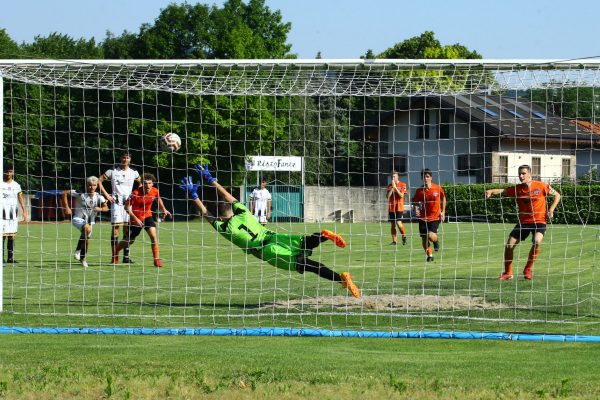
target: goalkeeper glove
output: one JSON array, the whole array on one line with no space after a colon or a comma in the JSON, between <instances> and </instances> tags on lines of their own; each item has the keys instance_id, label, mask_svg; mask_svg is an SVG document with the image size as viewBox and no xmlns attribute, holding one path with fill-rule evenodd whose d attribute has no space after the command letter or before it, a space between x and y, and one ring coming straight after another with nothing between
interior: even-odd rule
<instances>
[{"instance_id":1,"label":"goalkeeper glove","mask_svg":"<svg viewBox=\"0 0 600 400\"><path fill-rule=\"evenodd\" d=\"M203 166L199 164L198 164L193 167L198 173L199 173L200 177L208 183L212 183L217 181L217 179L212 177L212 176L208 169L208 163Z\"/></svg>"},{"instance_id":2,"label":"goalkeeper glove","mask_svg":"<svg viewBox=\"0 0 600 400\"><path fill-rule=\"evenodd\" d=\"M194 200L199 198L199 197L197 192L200 185L200 183L193 183L193 180L191 176L189 176L185 178L182 178L181 183L181 185L179 185L180 189L188 193L189 196Z\"/></svg>"}]
</instances>

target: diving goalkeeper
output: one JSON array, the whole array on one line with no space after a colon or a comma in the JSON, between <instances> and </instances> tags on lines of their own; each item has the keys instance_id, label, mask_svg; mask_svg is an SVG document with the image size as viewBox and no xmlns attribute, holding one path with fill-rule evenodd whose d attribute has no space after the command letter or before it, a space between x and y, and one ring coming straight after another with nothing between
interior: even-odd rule
<instances>
[{"instance_id":1,"label":"diving goalkeeper","mask_svg":"<svg viewBox=\"0 0 600 400\"><path fill-rule=\"evenodd\" d=\"M347 288L354 297L361 298L360 290L353 282L349 272L338 274L322 264L308 258L312 254L312 250L327 240L332 240L336 246L343 248L347 245L341 236L331 231L326 230L306 236L297 234L282 234L274 232L261 225L248 209L234 197L214 179L206 166L196 165L194 168L205 182L217 189L218 194L225 202L230 203L232 212L219 218L210 214L198 195L199 183L193 183L193 179L189 176L181 180L180 188L188 193L191 199L199 208L203 217L224 237L240 248L246 253L254 256L280 269L289 270L294 269L302 275L305 271L314 273L321 277L331 281L340 282L343 288Z\"/></svg>"}]
</instances>

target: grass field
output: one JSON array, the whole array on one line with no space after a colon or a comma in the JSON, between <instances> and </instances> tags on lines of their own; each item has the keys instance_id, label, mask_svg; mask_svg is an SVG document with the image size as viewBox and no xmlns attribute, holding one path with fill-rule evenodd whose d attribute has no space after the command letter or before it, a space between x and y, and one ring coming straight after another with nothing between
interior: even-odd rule
<instances>
[{"instance_id":1,"label":"grass field","mask_svg":"<svg viewBox=\"0 0 600 400\"><path fill-rule=\"evenodd\" d=\"M198 398L221 399L404 399L408 398L431 399L447 398L464 399L542 399L565 398L596 399L600 397L597 366L600 355L600 346L592 343L556 343L456 340L309 338L203 337L54 335L1 335L0 352L0 398L5 399L194 399Z\"/></svg>"},{"instance_id":2,"label":"grass field","mask_svg":"<svg viewBox=\"0 0 600 400\"><path fill-rule=\"evenodd\" d=\"M339 272L350 271L363 292L363 300L355 300L338 284L321 279L314 275L279 270L244 253L216 234L209 225L194 221L161 224L159 229L164 269L153 268L149 243L144 233L131 248L136 265L110 265L109 224L96 224L90 246L86 271L72 257L78 233L70 224L32 224L21 226L17 244L18 264L4 266L4 311L0 316L0 325L78 327L275 327L395 331L408 330L430 330L536 332L595 335L600 331L595 279L599 258L598 227L555 225L549 228L531 282L519 278L506 283L494 280L502 270L502 246L513 225L472 223L444 224L441 229L441 249L433 263L426 263L415 224L407 224L409 242L407 246L389 246L389 224L286 224L272 225L278 232L311 233L327 227L342 233L348 241L348 248L340 249L327 242L314 251L313 257ZM526 260L530 245L528 241L520 245L515 254L515 269L520 272Z\"/></svg>"},{"instance_id":3,"label":"grass field","mask_svg":"<svg viewBox=\"0 0 600 400\"><path fill-rule=\"evenodd\" d=\"M308 233L330 227L344 234L350 246L341 250L325 242L313 257L340 272L348 269L363 290L363 301L353 300L341 287L311 275L284 272L244 255L203 223L160 224L161 249L165 268L153 268L149 245L145 237L132 246L133 265L110 266L109 224L96 225L85 271L72 257L77 232L68 224L33 224L21 226L17 246L18 265L4 265L4 311L0 316L1 326L52 327L274 327L375 330L457 330L599 334L595 277L599 256L598 227L554 226L547 233L532 283L521 279L501 283L495 280L501 271L502 246L512 225L443 224L442 247L434 263L426 263L414 225L408 225L409 245L401 247L388 246L388 224L279 224L277 231ZM600 346L592 343L555 343L461 340L229 337L195 337L96 335L1 335L0 358L0 399L108 398L123 399L187 398L250 399L345 398L459 398L463 399L506 398L600 398L597 368ZM516 265L522 266L530 245L524 242L516 253Z\"/></svg>"}]
</instances>

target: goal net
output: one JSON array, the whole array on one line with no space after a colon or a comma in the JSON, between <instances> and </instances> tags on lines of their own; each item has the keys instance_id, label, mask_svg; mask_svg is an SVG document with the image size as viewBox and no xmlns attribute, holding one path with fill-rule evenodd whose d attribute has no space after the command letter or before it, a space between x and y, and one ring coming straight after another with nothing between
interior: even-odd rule
<instances>
[{"instance_id":1,"label":"goal net","mask_svg":"<svg viewBox=\"0 0 600 400\"><path fill-rule=\"evenodd\" d=\"M428 60L106 61L0 60L4 182L2 203L4 227L0 326L24 328L161 329L256 330L270 334L280 328L288 332L343 332L356 334L402 332L516 332L600 336L600 305L595 287L600 256L600 122L600 62L595 60L561 61ZM249 208L264 200L254 197L263 180L271 198L265 210L266 229L282 235L311 235L327 229L345 238L344 249L326 239L307 258L334 271L332 280L314 273L276 267L258 257L265 251L244 251L214 230L178 185L185 176L202 181L192 166L202 163L234 197ZM64 207L63 198L74 210L90 206L78 195L86 192L87 177L98 176L116 204L125 200L115 192L123 170L135 170L146 182L150 173L172 220L159 206L152 209L157 241L154 247L150 229L142 229L128 247L131 263L123 263L124 249L113 264L113 242L123 240L126 226L118 226L117 239L109 210L97 213L84 257L74 258L82 234ZM529 205L545 215L559 193L561 198L543 231L539 226L515 245L515 228ZM213 215L226 216L228 208L209 183L203 182L198 195ZM520 199L507 195L518 190L521 165L529 165L529 176L541 183ZM178 133L183 143L177 152L162 149L161 137L168 132ZM407 189L402 199L388 195L393 169ZM347 271L362 293L357 299L337 279ZM27 221L8 174L9 164L20 187ZM429 169L434 187L423 190L422 170ZM513 279L500 281L508 259L512 259ZM11 212L20 214L16 233L9 230ZM435 216L427 225L419 224L419 213ZM532 267L532 279L525 279L524 267ZM123 153L130 155L130 165L123 165ZM431 206L439 199L441 216Z\"/></svg>"}]
</instances>

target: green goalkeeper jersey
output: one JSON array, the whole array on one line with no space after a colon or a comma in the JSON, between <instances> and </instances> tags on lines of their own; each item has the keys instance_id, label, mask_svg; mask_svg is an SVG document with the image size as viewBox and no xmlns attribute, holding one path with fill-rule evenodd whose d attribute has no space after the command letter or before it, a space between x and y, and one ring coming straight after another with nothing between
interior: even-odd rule
<instances>
[{"instance_id":1,"label":"green goalkeeper jersey","mask_svg":"<svg viewBox=\"0 0 600 400\"><path fill-rule=\"evenodd\" d=\"M218 232L224 237L242 249L247 252L253 249L257 249L263 247L265 243L274 233L267 229L259 223L257 219L253 216L246 206L239 202L234 202L232 205L234 215L229 219L225 221L216 221L212 224Z\"/></svg>"}]
</instances>

